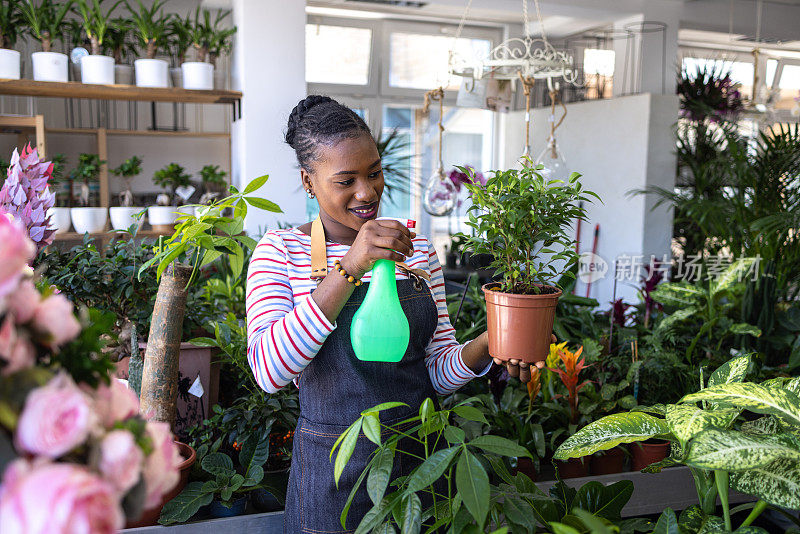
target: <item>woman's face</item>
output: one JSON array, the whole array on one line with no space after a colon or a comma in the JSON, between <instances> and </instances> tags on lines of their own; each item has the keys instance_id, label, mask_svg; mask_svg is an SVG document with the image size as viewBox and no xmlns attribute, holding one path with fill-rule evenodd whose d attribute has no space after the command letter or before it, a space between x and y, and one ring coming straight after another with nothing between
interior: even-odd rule
<instances>
[{"instance_id":1,"label":"woman's face","mask_svg":"<svg viewBox=\"0 0 800 534\"><path fill-rule=\"evenodd\" d=\"M320 215L325 223L337 223L343 227L339 230L347 234L347 229L357 232L366 221L376 218L384 186L384 179L381 166L381 159L374 141L369 135L365 134L354 138L346 138L331 146L320 146L320 156L312 165L311 173L301 168L301 176L305 190L312 189L320 206Z\"/></svg>"}]
</instances>

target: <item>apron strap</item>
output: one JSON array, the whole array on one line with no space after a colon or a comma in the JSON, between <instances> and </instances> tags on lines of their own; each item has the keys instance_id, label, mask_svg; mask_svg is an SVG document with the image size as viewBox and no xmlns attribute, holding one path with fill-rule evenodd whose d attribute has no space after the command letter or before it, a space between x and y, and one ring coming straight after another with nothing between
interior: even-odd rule
<instances>
[{"instance_id":1,"label":"apron strap","mask_svg":"<svg viewBox=\"0 0 800 534\"><path fill-rule=\"evenodd\" d=\"M326 277L328 271L326 249L326 242L324 228L319 216L312 222L311 231L311 274L310 279L319 281ZM430 274L421 269L413 269L408 267L405 263L397 262L396 267L402 272L410 277L422 278L430 282Z\"/></svg>"}]
</instances>

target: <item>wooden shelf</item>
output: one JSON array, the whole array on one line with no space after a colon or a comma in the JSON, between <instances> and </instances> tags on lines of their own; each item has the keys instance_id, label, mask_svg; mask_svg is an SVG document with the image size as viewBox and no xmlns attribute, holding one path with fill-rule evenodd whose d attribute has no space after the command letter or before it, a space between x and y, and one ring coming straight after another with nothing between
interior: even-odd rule
<instances>
[{"instance_id":1,"label":"wooden shelf","mask_svg":"<svg viewBox=\"0 0 800 534\"><path fill-rule=\"evenodd\" d=\"M230 134L225 132L208 132L186 131L156 130L135 130L113 129L105 129L106 135L119 136L165 137L207 138L222 138L226 139L230 138ZM45 133L62 134L74 134L97 135L99 128L45 128Z\"/></svg>"},{"instance_id":2,"label":"wooden shelf","mask_svg":"<svg viewBox=\"0 0 800 534\"><path fill-rule=\"evenodd\" d=\"M236 104L242 99L242 93L238 91L220 90L190 90L179 88L148 88L129 85L103 85L85 84L77 82L47 82L24 79L20 80L0 79L0 94L24 96L131 101L191 103L198 104Z\"/></svg>"},{"instance_id":3,"label":"wooden shelf","mask_svg":"<svg viewBox=\"0 0 800 534\"><path fill-rule=\"evenodd\" d=\"M87 234L93 239L129 238L129 234L125 233L117 233L110 230L107 232L93 233ZM80 234L76 232L67 232L54 235L54 241L82 241L85 234ZM136 237L149 237L170 236L174 232L161 232L153 230L141 230L137 232Z\"/></svg>"}]
</instances>

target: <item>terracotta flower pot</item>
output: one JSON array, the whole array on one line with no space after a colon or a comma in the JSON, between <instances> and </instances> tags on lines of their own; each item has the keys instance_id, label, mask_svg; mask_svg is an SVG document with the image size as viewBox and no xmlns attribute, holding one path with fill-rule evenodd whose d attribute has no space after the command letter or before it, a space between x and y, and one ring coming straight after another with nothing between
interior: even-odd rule
<instances>
[{"instance_id":1,"label":"terracotta flower pot","mask_svg":"<svg viewBox=\"0 0 800 534\"><path fill-rule=\"evenodd\" d=\"M589 468L590 460L588 456L577 458L571 458L565 461L557 460L556 463L560 477L563 479L584 477L589 475Z\"/></svg>"},{"instance_id":2,"label":"terracotta flower pot","mask_svg":"<svg viewBox=\"0 0 800 534\"><path fill-rule=\"evenodd\" d=\"M618 446L609 450L593 455L590 464L592 475L601 475L619 473L623 471L623 467L625 456L624 450Z\"/></svg>"},{"instance_id":3,"label":"terracotta flower pot","mask_svg":"<svg viewBox=\"0 0 800 534\"><path fill-rule=\"evenodd\" d=\"M190 446L181 442L176 442L184 461L179 465L180 477L176 486L169 492L162 496L161 503L157 506L143 511L142 514L138 520L126 522L126 528L131 528L156 525L162 509L165 504L181 493L187 484L191 468L196 460L196 451Z\"/></svg>"},{"instance_id":4,"label":"terracotta flower pot","mask_svg":"<svg viewBox=\"0 0 800 534\"><path fill-rule=\"evenodd\" d=\"M557 302L562 292L556 288L554 292L535 295L521 295L505 293L490 289L493 284L485 284L483 288L487 310L487 326L489 341L489 352L491 356L504 360L517 359L530 363L545 360L549 352Z\"/></svg>"},{"instance_id":5,"label":"terracotta flower pot","mask_svg":"<svg viewBox=\"0 0 800 534\"><path fill-rule=\"evenodd\" d=\"M649 440L642 442L637 442L629 444L629 449L632 455L631 471L640 471L651 464L658 462L664 459L669 455L670 449L670 442L661 440Z\"/></svg>"}]
</instances>

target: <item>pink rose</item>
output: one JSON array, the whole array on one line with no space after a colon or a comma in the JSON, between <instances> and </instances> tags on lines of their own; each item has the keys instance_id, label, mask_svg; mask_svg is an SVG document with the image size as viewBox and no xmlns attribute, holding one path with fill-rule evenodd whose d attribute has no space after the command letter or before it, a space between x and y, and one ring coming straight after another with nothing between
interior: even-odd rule
<instances>
[{"instance_id":1,"label":"pink rose","mask_svg":"<svg viewBox=\"0 0 800 534\"><path fill-rule=\"evenodd\" d=\"M124 526L124 516L112 485L82 467L67 463L31 462L19 459L9 465L5 472L0 490L0 532L7 534L68 534L77 533L112 534Z\"/></svg>"},{"instance_id":2,"label":"pink rose","mask_svg":"<svg viewBox=\"0 0 800 534\"><path fill-rule=\"evenodd\" d=\"M0 259L0 299L3 299L16 288L19 280L28 261L32 259L36 251L36 247L28 237L25 226L0 209Z\"/></svg>"},{"instance_id":3,"label":"pink rose","mask_svg":"<svg viewBox=\"0 0 800 534\"><path fill-rule=\"evenodd\" d=\"M139 408L139 400L135 392L127 387L123 382L113 377L109 386L102 384L95 390L95 411L102 425L106 428L110 428L118 421L122 421L138 414Z\"/></svg>"},{"instance_id":4,"label":"pink rose","mask_svg":"<svg viewBox=\"0 0 800 534\"><path fill-rule=\"evenodd\" d=\"M102 476L112 484L121 496L129 490L139 481L144 457L143 453L136 443L133 434L125 430L114 430L106 435L100 443L98 469Z\"/></svg>"},{"instance_id":5,"label":"pink rose","mask_svg":"<svg viewBox=\"0 0 800 534\"><path fill-rule=\"evenodd\" d=\"M7 364L3 369L3 375L9 375L13 373L33 366L35 362L36 352L34 347L27 337L20 337L15 327L13 315L7 314L0 329L0 359L5 360Z\"/></svg>"},{"instance_id":6,"label":"pink rose","mask_svg":"<svg viewBox=\"0 0 800 534\"><path fill-rule=\"evenodd\" d=\"M60 294L54 294L41 301L34 312L33 321L34 328L48 337L48 343L53 346L59 346L77 337L81 330L81 325L73 314L73 305L67 298Z\"/></svg>"},{"instance_id":7,"label":"pink rose","mask_svg":"<svg viewBox=\"0 0 800 534\"><path fill-rule=\"evenodd\" d=\"M162 496L171 490L179 481L178 465L183 461L168 424L155 421L147 421L146 432L151 441L153 449L150 455L146 458L143 473L146 486L146 492L145 509L150 509L160 504Z\"/></svg>"},{"instance_id":8,"label":"pink rose","mask_svg":"<svg viewBox=\"0 0 800 534\"><path fill-rule=\"evenodd\" d=\"M53 459L60 457L85 441L94 422L94 414L91 409L90 400L74 383L68 375L57 375L47 384L32 391L27 398L17 426L15 440L18 449L23 451Z\"/></svg>"},{"instance_id":9,"label":"pink rose","mask_svg":"<svg viewBox=\"0 0 800 534\"><path fill-rule=\"evenodd\" d=\"M35 311L41 300L41 295L31 280L24 280L19 285L16 290L8 299L8 311L14 314L17 324L24 324L30 321L33 317Z\"/></svg>"}]
</instances>

